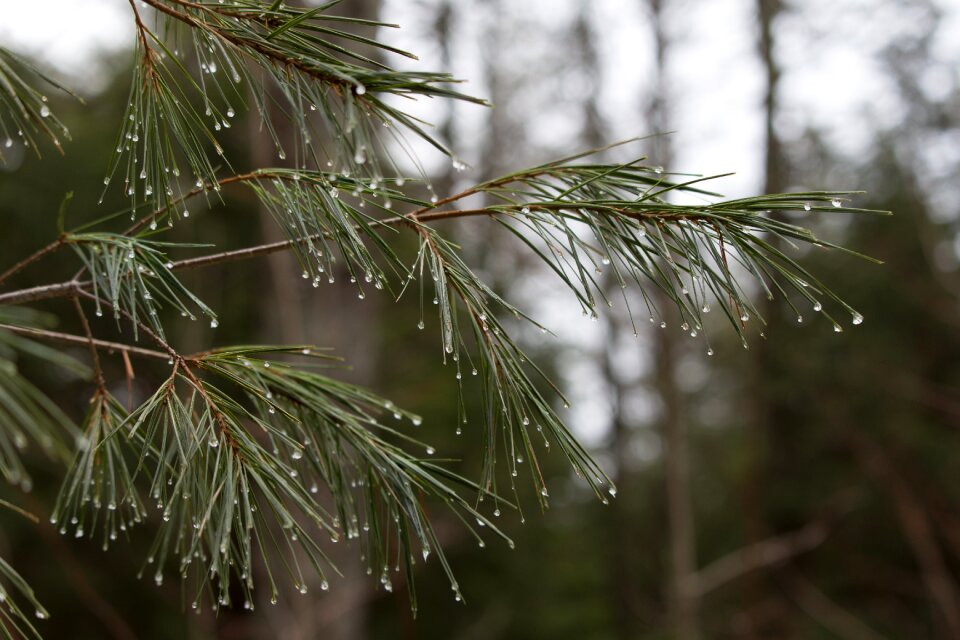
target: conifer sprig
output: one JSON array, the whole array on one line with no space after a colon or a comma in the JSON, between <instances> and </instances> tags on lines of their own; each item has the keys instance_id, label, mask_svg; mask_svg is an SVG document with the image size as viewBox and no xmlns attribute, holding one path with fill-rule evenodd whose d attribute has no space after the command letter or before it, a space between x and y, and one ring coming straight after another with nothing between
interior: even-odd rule
<instances>
[{"instance_id":1,"label":"conifer sprig","mask_svg":"<svg viewBox=\"0 0 960 640\"><path fill-rule=\"evenodd\" d=\"M217 314L186 288L171 270L174 264L166 257L166 251L173 247L182 248L192 246L183 243L171 244L118 234L100 233L68 234L65 241L74 248L90 278L88 285L96 300L96 316L103 316L103 310L99 300L101 295L109 302L119 323L121 310L130 313L135 338L138 333L138 321L142 319L160 336L164 336L164 329L158 313L164 303L179 311L181 315L195 319L195 310L209 318L212 326L217 326Z\"/></svg>"},{"instance_id":2,"label":"conifer sprig","mask_svg":"<svg viewBox=\"0 0 960 640\"><path fill-rule=\"evenodd\" d=\"M136 66L127 115L116 146L110 177L124 164L124 190L134 200L166 205L187 189L177 178L186 169L198 185L216 184L215 165L229 164L216 133L231 127L231 120L252 94L258 116L275 144L278 157L302 168L332 167L337 173L379 179L399 173L394 156L398 149L408 155L404 131L424 139L445 153L450 151L428 130L430 126L398 107L390 97L457 99L485 105L485 101L450 89L457 81L446 73L396 70L363 52L364 48L415 59L413 54L343 29L344 25L363 28L397 26L330 14L339 0L310 9L252 0L223 1L145 0L157 14L157 26L152 28L132 2L138 33ZM285 148L275 124L280 118L293 124L294 139L291 148Z\"/></svg>"},{"instance_id":3,"label":"conifer sprig","mask_svg":"<svg viewBox=\"0 0 960 640\"><path fill-rule=\"evenodd\" d=\"M61 139L70 140L68 129L49 107L47 96L30 84L24 76L31 75L58 89L72 93L29 62L5 48L0 47L0 162L4 161L4 155L18 142L31 149L40 157L39 138L47 138L62 153Z\"/></svg>"},{"instance_id":4,"label":"conifer sprig","mask_svg":"<svg viewBox=\"0 0 960 640\"><path fill-rule=\"evenodd\" d=\"M44 620L49 617L49 613L40 602L32 588L20 574L4 559L0 557L0 640L21 640L25 638L40 640L42 636L34 624L34 620ZM21 601L25 601L33 610L32 615L24 611Z\"/></svg>"}]
</instances>

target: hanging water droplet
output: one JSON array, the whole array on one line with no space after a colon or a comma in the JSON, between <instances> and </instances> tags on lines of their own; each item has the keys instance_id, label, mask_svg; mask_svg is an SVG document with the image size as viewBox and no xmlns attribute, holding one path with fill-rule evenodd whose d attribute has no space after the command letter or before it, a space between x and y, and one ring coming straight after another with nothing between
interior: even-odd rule
<instances>
[{"instance_id":1,"label":"hanging water droplet","mask_svg":"<svg viewBox=\"0 0 960 640\"><path fill-rule=\"evenodd\" d=\"M12 139L8 137L5 142L4 145L7 149L8 148L12 147L13 143ZM105 184L108 184L109 180L110 179L105 179Z\"/></svg>"},{"instance_id":2,"label":"hanging water droplet","mask_svg":"<svg viewBox=\"0 0 960 640\"><path fill-rule=\"evenodd\" d=\"M813 310L816 312L820 312L822 309L822 304L818 301L813 305Z\"/></svg>"},{"instance_id":3,"label":"hanging water droplet","mask_svg":"<svg viewBox=\"0 0 960 640\"><path fill-rule=\"evenodd\" d=\"M541 496L545 497L549 497L548 491L546 487L543 487L540 492Z\"/></svg>"},{"instance_id":4,"label":"hanging water droplet","mask_svg":"<svg viewBox=\"0 0 960 640\"><path fill-rule=\"evenodd\" d=\"M417 324L418 329L422 330L425 328L425 324L423 320L422 320Z\"/></svg>"},{"instance_id":5,"label":"hanging water droplet","mask_svg":"<svg viewBox=\"0 0 960 640\"><path fill-rule=\"evenodd\" d=\"M663 167L658 165L658 166L653 167L653 171L657 174L662 174L664 170L664 168Z\"/></svg>"},{"instance_id":6,"label":"hanging water droplet","mask_svg":"<svg viewBox=\"0 0 960 640\"><path fill-rule=\"evenodd\" d=\"M803 207L804 211L805 211L809 212L811 209L812 208L810 204L808 203L804 203Z\"/></svg>"},{"instance_id":7,"label":"hanging water droplet","mask_svg":"<svg viewBox=\"0 0 960 640\"><path fill-rule=\"evenodd\" d=\"M218 321L215 319L211 319L210 322L210 327L213 328L217 328L219 325Z\"/></svg>"},{"instance_id":8,"label":"hanging water droplet","mask_svg":"<svg viewBox=\"0 0 960 640\"><path fill-rule=\"evenodd\" d=\"M852 319L852 324L857 325L859 325L863 323L864 317L859 313L854 313Z\"/></svg>"},{"instance_id":9,"label":"hanging water droplet","mask_svg":"<svg viewBox=\"0 0 960 640\"><path fill-rule=\"evenodd\" d=\"M50 116L51 112L48 106L44 105L41 106L40 113L41 117L45 118Z\"/></svg>"},{"instance_id":10,"label":"hanging water droplet","mask_svg":"<svg viewBox=\"0 0 960 640\"><path fill-rule=\"evenodd\" d=\"M363 84L359 83L355 86L355 93L358 95L364 95L367 91L365 86Z\"/></svg>"},{"instance_id":11,"label":"hanging water droplet","mask_svg":"<svg viewBox=\"0 0 960 640\"><path fill-rule=\"evenodd\" d=\"M427 455L432 455L435 453L435 449L432 447L427 447L426 450Z\"/></svg>"},{"instance_id":12,"label":"hanging water droplet","mask_svg":"<svg viewBox=\"0 0 960 640\"><path fill-rule=\"evenodd\" d=\"M835 198L831 200L832 207L839 208L842 206L842 202L839 198Z\"/></svg>"}]
</instances>

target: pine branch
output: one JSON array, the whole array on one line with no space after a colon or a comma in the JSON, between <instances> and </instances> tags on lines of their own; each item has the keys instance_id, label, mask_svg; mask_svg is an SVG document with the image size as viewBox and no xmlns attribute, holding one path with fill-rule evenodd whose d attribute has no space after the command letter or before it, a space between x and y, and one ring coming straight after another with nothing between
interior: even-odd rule
<instances>
[{"instance_id":1,"label":"pine branch","mask_svg":"<svg viewBox=\"0 0 960 640\"><path fill-rule=\"evenodd\" d=\"M295 123L296 139L293 151L297 166L336 166L338 173L368 176L376 180L396 168L392 146L385 139L395 138L406 149L403 130L420 137L447 154L446 148L424 129L424 124L384 99L388 96L440 98L486 103L448 88L455 80L447 74L397 71L334 42L338 39L411 57L415 57L383 43L334 28L337 23L365 25L366 21L326 14L335 3L308 10L281 4L265 8L261 2L237 1L228 4L166 0L146 0L157 12L163 37L148 28L131 2L138 30L136 70L128 110L111 165L107 185L125 157L124 190L135 202L152 202L167 206L184 192L178 179L182 168L190 171L199 185L216 182L214 164L229 163L215 134L229 127L236 112L232 104L244 104L243 84L252 87L257 110L282 159L287 155L274 129L274 111ZM319 139L333 140L334 148L320 151L312 141ZM283 99L274 106L270 87L276 87ZM188 50L200 69L199 76L191 70ZM195 106L193 97L202 101L202 116ZM396 125L383 136L381 125ZM216 155L212 162L208 151L211 147ZM318 122L324 131L314 130Z\"/></svg>"},{"instance_id":2,"label":"pine branch","mask_svg":"<svg viewBox=\"0 0 960 640\"><path fill-rule=\"evenodd\" d=\"M51 85L72 95L70 91L46 75L36 67L7 49L0 47L0 163L4 162L4 152L14 146L14 135L24 147L32 148L38 157L40 156L38 136L48 138L62 154L61 137L69 141L70 135L68 129L52 112L47 103L47 97L28 83L24 78L25 73L34 76Z\"/></svg>"},{"instance_id":3,"label":"pine branch","mask_svg":"<svg viewBox=\"0 0 960 640\"><path fill-rule=\"evenodd\" d=\"M5 331L42 340L83 346L91 344L97 348L113 352L125 352L129 354L152 358L169 359L168 355L162 352L126 344L96 339L91 339L87 337L22 326L0 323L0 331Z\"/></svg>"}]
</instances>

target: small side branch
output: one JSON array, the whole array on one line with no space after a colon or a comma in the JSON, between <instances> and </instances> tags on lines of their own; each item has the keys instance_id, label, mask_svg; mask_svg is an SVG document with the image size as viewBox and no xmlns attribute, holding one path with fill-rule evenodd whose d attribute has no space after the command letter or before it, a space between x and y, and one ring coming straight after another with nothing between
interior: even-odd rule
<instances>
[{"instance_id":1,"label":"small side branch","mask_svg":"<svg viewBox=\"0 0 960 640\"><path fill-rule=\"evenodd\" d=\"M95 380L97 386L104 397L108 396L107 388L102 369L97 347L94 343L94 337L87 317L77 296L72 297L73 304L82 325L94 368Z\"/></svg>"},{"instance_id":2,"label":"small side branch","mask_svg":"<svg viewBox=\"0 0 960 640\"><path fill-rule=\"evenodd\" d=\"M812 550L821 545L827 538L836 519L853 509L856 494L847 496L841 496L841 504L831 514L813 521L793 532L772 537L744 547L716 560L697 572L692 587L702 596L713 591L726 584L751 572L781 564L792 558Z\"/></svg>"},{"instance_id":3,"label":"small side branch","mask_svg":"<svg viewBox=\"0 0 960 640\"><path fill-rule=\"evenodd\" d=\"M63 246L64 242L63 235L55 241L43 247L6 270L0 276L0 283L2 283L15 274L47 255L56 251Z\"/></svg>"},{"instance_id":4,"label":"small side branch","mask_svg":"<svg viewBox=\"0 0 960 640\"><path fill-rule=\"evenodd\" d=\"M99 349L114 352L126 353L130 355L162 359L169 359L170 356L162 352L121 343L95 339L91 340L83 336L28 327L5 324L0 324L0 331L7 331L40 340L79 345L92 345Z\"/></svg>"}]
</instances>

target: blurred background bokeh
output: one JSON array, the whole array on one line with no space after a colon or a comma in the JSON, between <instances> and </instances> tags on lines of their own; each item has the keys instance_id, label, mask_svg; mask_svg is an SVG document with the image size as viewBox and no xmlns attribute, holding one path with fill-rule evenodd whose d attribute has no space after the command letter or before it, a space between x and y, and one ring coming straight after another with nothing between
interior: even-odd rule
<instances>
[{"instance_id":1,"label":"blurred background bokeh","mask_svg":"<svg viewBox=\"0 0 960 640\"><path fill-rule=\"evenodd\" d=\"M333 549L344 573L328 593L287 591L276 606L258 601L255 612L192 612L175 581L160 586L137 576L152 538L148 526L105 554L94 541L61 538L51 527L0 512L0 553L28 578L54 617L41 625L48 638L262 638L347 640L369 638L845 638L960 638L960 155L960 4L955 0L534 0L346 0L336 10L402 24L375 35L420 55L422 68L441 68L469 80L468 92L492 99L495 109L437 103L422 107L470 168L461 174L426 150L423 161L438 192L635 135L673 131L610 153L608 160L643 153L670 172L737 173L713 186L730 197L795 189L864 188L856 205L894 211L894 217L844 215L796 218L829 239L885 261L881 267L837 252L811 250L802 260L866 317L840 334L809 308L802 321L782 302L763 303L767 326L755 327L746 350L723 317L694 339L673 324L662 330L616 305L590 323L532 255L481 220L449 224L472 264L512 301L556 332L557 338L517 329L525 347L560 381L574 404L564 415L614 478L620 491L608 507L596 501L559 458L549 462L552 506L542 514L528 495L523 517L504 513L502 525L517 544L482 548L454 522L437 521L467 603L456 603L440 568L429 562L415 573L420 606L414 621L404 593L378 591L349 549ZM469 428L457 436L456 382L439 357L436 336L417 330L417 299L395 304L385 295L359 300L349 285L310 287L286 255L187 274L186 283L222 315L218 331L182 321L171 333L185 351L234 342L309 342L334 347L350 366L334 374L369 386L424 417L423 436L475 478L481 437ZM122 0L0 4L0 41L46 65L85 97L85 105L51 92L51 101L74 134L65 156L12 154L0 169L0 254L5 267L52 238L64 192L74 191L67 222L77 225L123 207L118 193L96 205L128 88L132 29ZM277 234L248 192L226 190L223 199L174 229L175 237L234 249ZM47 519L63 469L37 457L34 489L2 487L0 496ZM235 127L225 146L240 167L276 163L268 140L250 123ZM77 416L89 398L89 384L24 362L25 371ZM54 281L77 267L67 254L19 275L8 287ZM138 369L134 394L148 394L160 373ZM123 380L122 360L106 362ZM37 305L58 314L62 304Z\"/></svg>"}]
</instances>

